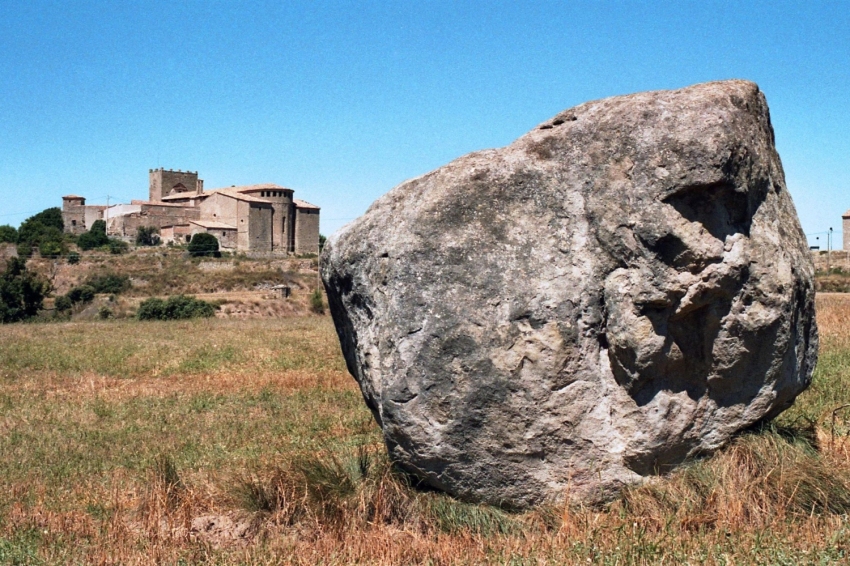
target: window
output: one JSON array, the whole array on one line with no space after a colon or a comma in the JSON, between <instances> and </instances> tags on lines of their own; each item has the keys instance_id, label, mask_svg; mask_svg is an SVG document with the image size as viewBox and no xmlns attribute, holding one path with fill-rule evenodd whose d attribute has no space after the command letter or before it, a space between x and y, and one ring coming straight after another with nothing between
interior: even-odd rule
<instances>
[{"instance_id":1,"label":"window","mask_svg":"<svg viewBox=\"0 0 850 566\"><path fill-rule=\"evenodd\" d=\"M72 226L76 226L77 225L77 221L76 220L72 220Z\"/></svg>"}]
</instances>

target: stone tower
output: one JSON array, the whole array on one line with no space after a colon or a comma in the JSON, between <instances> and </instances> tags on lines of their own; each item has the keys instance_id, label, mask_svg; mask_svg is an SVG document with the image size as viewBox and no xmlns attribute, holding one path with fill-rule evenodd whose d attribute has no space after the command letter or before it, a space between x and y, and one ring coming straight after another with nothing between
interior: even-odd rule
<instances>
[{"instance_id":1,"label":"stone tower","mask_svg":"<svg viewBox=\"0 0 850 566\"><path fill-rule=\"evenodd\" d=\"M149 171L149 200L152 202L161 202L163 197L184 193L199 194L203 192L203 180L199 179L197 171L193 172L189 171L173 170L160 169L153 169Z\"/></svg>"}]
</instances>

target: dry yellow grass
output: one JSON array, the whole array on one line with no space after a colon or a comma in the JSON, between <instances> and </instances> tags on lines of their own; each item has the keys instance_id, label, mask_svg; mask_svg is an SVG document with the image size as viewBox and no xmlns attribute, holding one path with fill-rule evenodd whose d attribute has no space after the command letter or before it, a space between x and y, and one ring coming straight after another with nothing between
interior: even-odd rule
<instances>
[{"instance_id":1,"label":"dry yellow grass","mask_svg":"<svg viewBox=\"0 0 850 566\"><path fill-rule=\"evenodd\" d=\"M0 563L35 564L319 564L682 564L760 564L841 563L849 559L850 463L844 414L832 412L850 401L850 296L822 296L817 300L823 352L813 387L773 427L739 437L726 450L630 491L607 508L547 508L519 514L454 501L443 495L415 490L386 463L378 431L342 361L330 320L320 317L172 322L121 321L0 326Z\"/></svg>"}]
</instances>

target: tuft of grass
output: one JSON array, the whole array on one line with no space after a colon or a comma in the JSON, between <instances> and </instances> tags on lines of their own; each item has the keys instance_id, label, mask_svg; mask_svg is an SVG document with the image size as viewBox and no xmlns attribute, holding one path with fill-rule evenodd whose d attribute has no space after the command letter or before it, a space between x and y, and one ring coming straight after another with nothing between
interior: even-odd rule
<instances>
[{"instance_id":1,"label":"tuft of grass","mask_svg":"<svg viewBox=\"0 0 850 566\"><path fill-rule=\"evenodd\" d=\"M360 446L355 450L348 449L339 454L328 450L298 455L264 472L254 472L240 479L236 490L246 510L267 512L275 516L276 521L287 524L310 524L317 527L337 531L364 529L377 524L437 533L489 535L517 532L522 524L506 511L489 506L466 503L442 494L418 491L410 483L407 475L395 469L381 448Z\"/></svg>"},{"instance_id":2,"label":"tuft of grass","mask_svg":"<svg viewBox=\"0 0 850 566\"><path fill-rule=\"evenodd\" d=\"M316 288L310 296L310 303L312 312L319 314L324 314L325 310L325 305L323 295L320 289Z\"/></svg>"},{"instance_id":3,"label":"tuft of grass","mask_svg":"<svg viewBox=\"0 0 850 566\"><path fill-rule=\"evenodd\" d=\"M763 430L743 435L713 457L695 462L664 479L626 490L614 507L619 513L640 519L641 523L659 529L673 521L685 529L718 528L722 529L765 528L818 515L847 515L850 511L850 470L847 465L819 452L808 436L770 426Z\"/></svg>"}]
</instances>

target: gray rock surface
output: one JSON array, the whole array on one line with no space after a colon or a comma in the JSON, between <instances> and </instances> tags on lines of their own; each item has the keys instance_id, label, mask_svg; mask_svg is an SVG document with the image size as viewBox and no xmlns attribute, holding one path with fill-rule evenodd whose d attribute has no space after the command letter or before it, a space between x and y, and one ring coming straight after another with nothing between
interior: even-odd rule
<instances>
[{"instance_id":1,"label":"gray rock surface","mask_svg":"<svg viewBox=\"0 0 850 566\"><path fill-rule=\"evenodd\" d=\"M364 215L332 236L322 256L322 275L347 364L382 430L390 455L399 465L434 487L466 499L517 507L566 498L591 501L609 498L623 486L671 468L688 457L718 449L737 432L784 410L809 385L817 354L812 262L783 174L764 96L753 82L724 80L673 91L648 92L589 102L561 113L504 148L472 153L426 175L401 184L375 202Z\"/></svg>"}]
</instances>

